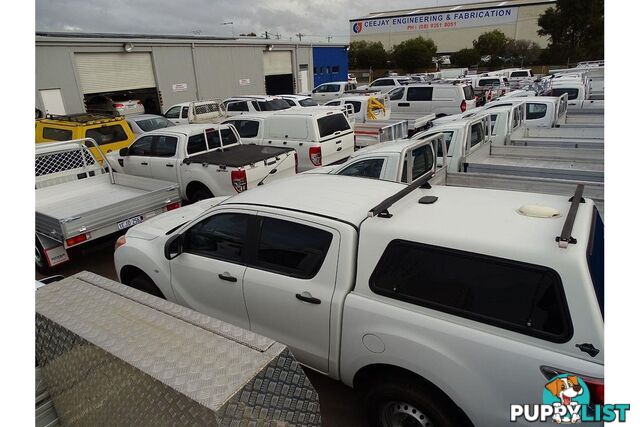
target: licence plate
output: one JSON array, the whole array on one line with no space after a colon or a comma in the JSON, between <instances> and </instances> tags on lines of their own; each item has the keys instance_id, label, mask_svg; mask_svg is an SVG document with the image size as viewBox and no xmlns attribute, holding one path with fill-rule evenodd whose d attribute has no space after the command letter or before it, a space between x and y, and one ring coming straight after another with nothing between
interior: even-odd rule
<instances>
[{"instance_id":1,"label":"licence plate","mask_svg":"<svg viewBox=\"0 0 640 427\"><path fill-rule=\"evenodd\" d=\"M144 221L142 216L136 216L123 221L117 223L118 229L121 230L131 227Z\"/></svg>"}]
</instances>

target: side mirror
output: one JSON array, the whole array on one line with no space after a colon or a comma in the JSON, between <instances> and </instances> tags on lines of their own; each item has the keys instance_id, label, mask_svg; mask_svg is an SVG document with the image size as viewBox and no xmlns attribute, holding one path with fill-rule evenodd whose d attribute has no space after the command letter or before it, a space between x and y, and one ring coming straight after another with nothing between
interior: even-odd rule
<instances>
[{"instance_id":1,"label":"side mirror","mask_svg":"<svg viewBox=\"0 0 640 427\"><path fill-rule=\"evenodd\" d=\"M129 152L129 148L127 147L125 147L119 150L119 154L121 157L125 157L128 156Z\"/></svg>"},{"instance_id":2,"label":"side mirror","mask_svg":"<svg viewBox=\"0 0 640 427\"><path fill-rule=\"evenodd\" d=\"M181 234L177 234L168 239L165 244L164 249L164 254L166 259L170 260L175 258L181 254L183 250L183 237Z\"/></svg>"}]
</instances>

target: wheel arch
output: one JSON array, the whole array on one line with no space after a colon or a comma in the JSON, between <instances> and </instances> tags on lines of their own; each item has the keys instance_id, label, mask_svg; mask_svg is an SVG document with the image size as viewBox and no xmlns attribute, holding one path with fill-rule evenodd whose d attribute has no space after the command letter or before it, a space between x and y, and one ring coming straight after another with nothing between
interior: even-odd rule
<instances>
[{"instance_id":1,"label":"wheel arch","mask_svg":"<svg viewBox=\"0 0 640 427\"><path fill-rule=\"evenodd\" d=\"M361 392L365 390L377 381L394 377L418 382L450 404L460 415L460 419L464 420L463 426L470 427L474 425L463 409L453 400L438 386L421 375L408 369L394 365L382 363L376 363L361 367L356 373L353 378L353 387L356 391Z\"/></svg>"},{"instance_id":2,"label":"wheel arch","mask_svg":"<svg viewBox=\"0 0 640 427\"><path fill-rule=\"evenodd\" d=\"M141 275L147 278L154 286L161 295L162 295L165 300L166 296L158 286L156 282L147 274L141 269L135 266L130 265L126 265L121 268L120 273L120 279L122 283L129 286L132 280L136 277Z\"/></svg>"},{"instance_id":3,"label":"wheel arch","mask_svg":"<svg viewBox=\"0 0 640 427\"><path fill-rule=\"evenodd\" d=\"M193 200L193 196L197 191L201 190L205 190L209 192L215 198L214 192L206 185L200 181L195 180L188 183L185 190L185 195L186 199L190 202Z\"/></svg>"}]
</instances>

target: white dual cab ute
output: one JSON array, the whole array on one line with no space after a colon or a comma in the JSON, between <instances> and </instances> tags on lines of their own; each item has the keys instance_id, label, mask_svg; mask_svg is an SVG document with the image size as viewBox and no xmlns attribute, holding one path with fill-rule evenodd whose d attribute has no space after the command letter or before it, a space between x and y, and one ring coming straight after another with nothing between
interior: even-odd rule
<instances>
[{"instance_id":1,"label":"white dual cab ute","mask_svg":"<svg viewBox=\"0 0 640 427\"><path fill-rule=\"evenodd\" d=\"M317 86L309 93L305 94L311 97L316 102L323 103L335 98L338 98L344 95L348 92L356 89L356 84L348 81L335 81L323 83Z\"/></svg>"},{"instance_id":2,"label":"white dual cab ute","mask_svg":"<svg viewBox=\"0 0 640 427\"><path fill-rule=\"evenodd\" d=\"M86 146L90 145L101 155L104 163L105 157L95 140L87 139L37 144L35 158L35 263L38 270L44 273L48 270L70 260L73 252L96 240L119 232L163 212L180 207L180 199L177 186L170 182L142 177L114 174L112 168L104 169Z\"/></svg>"},{"instance_id":3,"label":"white dual cab ute","mask_svg":"<svg viewBox=\"0 0 640 427\"><path fill-rule=\"evenodd\" d=\"M115 170L124 174L149 177L178 183L182 198L192 202L216 196L232 195L277 179L294 175L296 171L295 150L287 147L267 147L243 143L234 127L227 125L200 124L198 125L181 125L149 132L139 137L129 147L107 155Z\"/></svg>"},{"instance_id":4,"label":"white dual cab ute","mask_svg":"<svg viewBox=\"0 0 640 427\"><path fill-rule=\"evenodd\" d=\"M439 176L438 181L449 185L522 191L550 194L570 195L578 182L584 186L584 195L594 200L600 212L604 212L604 146L602 140L586 138L576 139L574 133L577 129L553 128L522 128L518 117L523 114L523 104L518 106L503 106L480 113L468 118L435 126L427 131L416 134L412 138L418 142L442 135L446 149L438 148L438 165L446 168L446 176ZM556 133L573 130L565 139ZM448 152L445 164L442 158L442 151Z\"/></svg>"},{"instance_id":5,"label":"white dual cab ute","mask_svg":"<svg viewBox=\"0 0 640 427\"><path fill-rule=\"evenodd\" d=\"M278 96L260 95L247 95L245 96L239 96L225 99L224 104L227 112L227 116L234 116L249 113L272 111L277 111L291 108L291 105L284 99Z\"/></svg>"},{"instance_id":6,"label":"white dual cab ute","mask_svg":"<svg viewBox=\"0 0 640 427\"><path fill-rule=\"evenodd\" d=\"M219 98L214 100L190 102L186 102L174 105L169 108L164 115L166 119L177 125L184 124L218 123L226 118L226 111L225 106Z\"/></svg>"},{"instance_id":7,"label":"white dual cab ute","mask_svg":"<svg viewBox=\"0 0 640 427\"><path fill-rule=\"evenodd\" d=\"M299 362L354 388L363 394L370 425L509 426L510 404L538 402L546 382L559 373L579 375L588 385L594 404L604 389L603 306L603 226L592 201L576 193L574 198L505 191L435 186L426 189L428 175L408 185L377 180L333 175L303 174L228 198L206 200L136 226L118 241L114 257L116 270L122 282L287 344Z\"/></svg>"},{"instance_id":8,"label":"white dual cab ute","mask_svg":"<svg viewBox=\"0 0 640 427\"><path fill-rule=\"evenodd\" d=\"M338 162L350 156L354 151L354 132L344 112L338 108L316 107L305 107L272 112L245 114L226 120L224 124L232 125L236 129L244 143L253 144L260 146L295 149L298 161L298 170L303 171Z\"/></svg>"}]
</instances>

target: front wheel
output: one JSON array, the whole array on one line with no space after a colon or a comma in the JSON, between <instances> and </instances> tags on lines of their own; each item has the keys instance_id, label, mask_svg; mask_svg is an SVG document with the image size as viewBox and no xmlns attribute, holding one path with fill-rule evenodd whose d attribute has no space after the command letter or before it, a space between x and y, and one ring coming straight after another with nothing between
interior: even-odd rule
<instances>
[{"instance_id":1,"label":"front wheel","mask_svg":"<svg viewBox=\"0 0 640 427\"><path fill-rule=\"evenodd\" d=\"M202 200L208 199L213 197L213 195L208 189L204 188L200 188L193 192L193 193L189 199L190 204L191 203L195 203Z\"/></svg>"},{"instance_id":2,"label":"front wheel","mask_svg":"<svg viewBox=\"0 0 640 427\"><path fill-rule=\"evenodd\" d=\"M165 297L155 284L149 277L144 274L138 274L129 281L128 285L136 289L147 293L163 299L167 299Z\"/></svg>"},{"instance_id":3,"label":"front wheel","mask_svg":"<svg viewBox=\"0 0 640 427\"><path fill-rule=\"evenodd\" d=\"M451 408L451 404L436 393L416 381L407 382L403 381L391 382L385 380L374 386L366 393L365 400L367 414L370 425L378 427L451 427L464 425L464 420Z\"/></svg>"}]
</instances>

